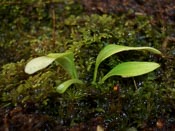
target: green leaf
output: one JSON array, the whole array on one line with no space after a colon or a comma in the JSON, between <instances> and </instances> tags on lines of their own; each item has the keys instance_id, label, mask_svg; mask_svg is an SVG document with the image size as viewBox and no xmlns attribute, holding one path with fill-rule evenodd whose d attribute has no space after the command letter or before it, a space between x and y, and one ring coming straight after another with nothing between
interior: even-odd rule
<instances>
[{"instance_id":1,"label":"green leaf","mask_svg":"<svg viewBox=\"0 0 175 131\"><path fill-rule=\"evenodd\" d=\"M47 67L48 66L54 61L58 62L71 76L73 78L77 78L77 74L74 62L74 56L72 52L67 52L63 53L51 53L46 56L43 56L32 59L29 63L28 62L25 68L25 72L28 74L32 74Z\"/></svg>"},{"instance_id":2,"label":"green leaf","mask_svg":"<svg viewBox=\"0 0 175 131\"><path fill-rule=\"evenodd\" d=\"M112 76L116 76L115 75L124 77L124 78L128 77L132 77L142 75L150 72L158 68L159 67L161 66L157 63L153 62L125 62L123 63L122 63L118 65L115 67L110 71L102 78L101 83L102 83L108 78Z\"/></svg>"},{"instance_id":3,"label":"green leaf","mask_svg":"<svg viewBox=\"0 0 175 131\"><path fill-rule=\"evenodd\" d=\"M65 92L68 88L69 87L73 84L83 84L83 82L81 80L77 79L71 79L69 80L68 80L64 82L57 87L56 86L56 90L58 93L62 93L61 94Z\"/></svg>"},{"instance_id":4,"label":"green leaf","mask_svg":"<svg viewBox=\"0 0 175 131\"><path fill-rule=\"evenodd\" d=\"M111 44L106 46L100 51L100 52L97 57L95 67L94 74L93 83L95 83L97 75L97 71L100 64L100 63L109 57L116 53L122 52L123 51L136 50L140 51L138 50L145 50L151 52L155 54L161 55L161 52L158 50L154 48L150 47L131 47L119 45Z\"/></svg>"},{"instance_id":5,"label":"green leaf","mask_svg":"<svg viewBox=\"0 0 175 131\"><path fill-rule=\"evenodd\" d=\"M25 67L25 70L24 71L28 74L32 74L47 67L48 66L55 60L55 58L51 58L47 56L40 56L42 57L38 57L33 59L28 63L27 64Z\"/></svg>"}]
</instances>

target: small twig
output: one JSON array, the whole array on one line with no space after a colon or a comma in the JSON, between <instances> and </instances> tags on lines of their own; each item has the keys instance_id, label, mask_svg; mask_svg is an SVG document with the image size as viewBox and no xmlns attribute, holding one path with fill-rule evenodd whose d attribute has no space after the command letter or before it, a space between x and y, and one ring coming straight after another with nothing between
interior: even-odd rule
<instances>
[{"instance_id":1,"label":"small twig","mask_svg":"<svg viewBox=\"0 0 175 131\"><path fill-rule=\"evenodd\" d=\"M135 89L136 91L138 89L135 79L132 77Z\"/></svg>"},{"instance_id":2,"label":"small twig","mask_svg":"<svg viewBox=\"0 0 175 131\"><path fill-rule=\"evenodd\" d=\"M56 39L56 35L55 31L56 29L56 18L54 6L52 6L52 18L53 30L52 34L53 44L55 44Z\"/></svg>"}]
</instances>

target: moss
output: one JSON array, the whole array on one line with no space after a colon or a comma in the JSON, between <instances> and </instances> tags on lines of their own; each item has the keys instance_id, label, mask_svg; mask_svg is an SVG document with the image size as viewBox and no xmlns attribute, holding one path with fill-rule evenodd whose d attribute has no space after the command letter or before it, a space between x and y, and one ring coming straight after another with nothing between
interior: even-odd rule
<instances>
[{"instance_id":1,"label":"moss","mask_svg":"<svg viewBox=\"0 0 175 131\"><path fill-rule=\"evenodd\" d=\"M60 83L62 81L58 81L59 77L61 77L60 80L63 80L67 78L67 75L58 74L58 73L54 71L52 70L39 73L29 77L29 76L24 73L24 67L26 63L25 63L24 60L20 61L21 62L7 64L2 67L1 76L1 88L0 86L1 92L1 101L4 102L9 102L13 105L24 105L29 102L43 105L41 104L47 105L47 102L50 96L55 93L55 89L54 87L55 85ZM61 71L59 72L60 73L63 71L59 69L57 69ZM63 73L65 73L64 70Z\"/></svg>"}]
</instances>

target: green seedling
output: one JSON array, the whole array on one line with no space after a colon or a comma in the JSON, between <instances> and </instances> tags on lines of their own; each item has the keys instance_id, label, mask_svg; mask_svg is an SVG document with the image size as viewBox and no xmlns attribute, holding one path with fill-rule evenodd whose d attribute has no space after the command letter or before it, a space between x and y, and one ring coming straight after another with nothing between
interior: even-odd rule
<instances>
[{"instance_id":1,"label":"green seedling","mask_svg":"<svg viewBox=\"0 0 175 131\"><path fill-rule=\"evenodd\" d=\"M63 53L51 53L46 56L42 56L37 58L32 59L26 66L25 68L25 72L29 74L32 74L47 67L48 66L54 61L61 65L69 74L71 77L71 79L64 82L56 87L57 92L59 93L63 93L73 84L83 84L83 82L82 81L78 79L77 72L74 61L74 56L72 52L67 52ZM131 62L124 62L120 64L115 67L104 76L99 82L100 83L104 83L104 81L110 77L115 75L120 76L125 78L128 77L132 77L142 75L150 72L156 69L161 66L157 63L153 62L138 62L135 61ZM106 59L111 56L117 53L124 51L137 50L135 51L143 50L151 52L155 54L161 55L161 52L151 47L131 47L118 45L110 44L103 48L100 52L96 59L96 60L93 79L92 83L95 84L96 82L97 74L99 65Z\"/></svg>"},{"instance_id":2,"label":"green seedling","mask_svg":"<svg viewBox=\"0 0 175 131\"><path fill-rule=\"evenodd\" d=\"M62 93L64 93L66 90L70 85L78 83L80 84L83 82L80 80L78 80L77 72L75 67L74 60L74 56L72 52L67 52L63 53L51 53L46 56L43 56L32 59L29 63L28 62L25 68L25 72L29 74L34 74L36 72L45 68L51 64L55 61L56 62L60 65L68 72L72 79L68 80L64 82L56 88L57 92Z\"/></svg>"},{"instance_id":3,"label":"green seedling","mask_svg":"<svg viewBox=\"0 0 175 131\"><path fill-rule=\"evenodd\" d=\"M100 64L100 63L109 57L117 53L124 51L137 50L137 51L142 50L142 51L145 50L151 52L155 54L161 55L161 52L158 50L154 48L150 47L132 47L117 45L111 44L106 46L100 51L99 55L98 55L96 60L94 73L93 82L94 84L96 81L98 68ZM133 73L134 71L137 72L137 69L135 69L134 68ZM148 67L152 68L152 64ZM129 70L129 66L128 64L128 68L127 72ZM128 73L128 77L132 77L129 75ZM144 66L142 69L144 70ZM134 75L137 76L137 75L138 74ZM149 72L144 72L147 73Z\"/></svg>"}]
</instances>

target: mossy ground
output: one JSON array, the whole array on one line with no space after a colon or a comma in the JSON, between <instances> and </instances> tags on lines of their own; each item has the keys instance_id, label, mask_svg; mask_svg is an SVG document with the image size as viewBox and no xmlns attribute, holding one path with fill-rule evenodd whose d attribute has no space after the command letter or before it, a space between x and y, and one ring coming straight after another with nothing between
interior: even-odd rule
<instances>
[{"instance_id":1,"label":"mossy ground","mask_svg":"<svg viewBox=\"0 0 175 131\"><path fill-rule=\"evenodd\" d=\"M9 2L5 0L0 3L0 17L2 21L0 31L0 63L1 67L0 72L0 111L1 123L0 130L27 130L96 130L97 126L101 126L107 130L128 130L126 129L151 130L169 130L174 129L175 121L174 112L175 114L175 72L175 59L174 18L174 6L175 2L173 0L165 1L155 4L155 2L138 0L128 2L104 1L90 1L59 0L55 2L34 1L30 2L25 1L20 3L15 0ZM109 79L102 85L96 87L91 84L94 69L95 59L101 49L108 44L117 44L131 46L149 46L154 47L163 52L164 57L157 56L143 52L138 52L134 51L121 53L108 59L101 65L98 73L99 79L110 69L120 62L133 60L146 61L155 61L161 64L161 68L151 73L139 77L124 79L117 77L113 77ZM46 69L32 75L28 75L24 72L24 68L27 62L33 58L38 56L45 55L51 52L63 52L69 50L74 52L75 58L75 62L79 77L85 82L85 86L73 86L67 90L65 94L58 94L54 87L70 77L64 70L55 64L53 64Z\"/></svg>"}]
</instances>

